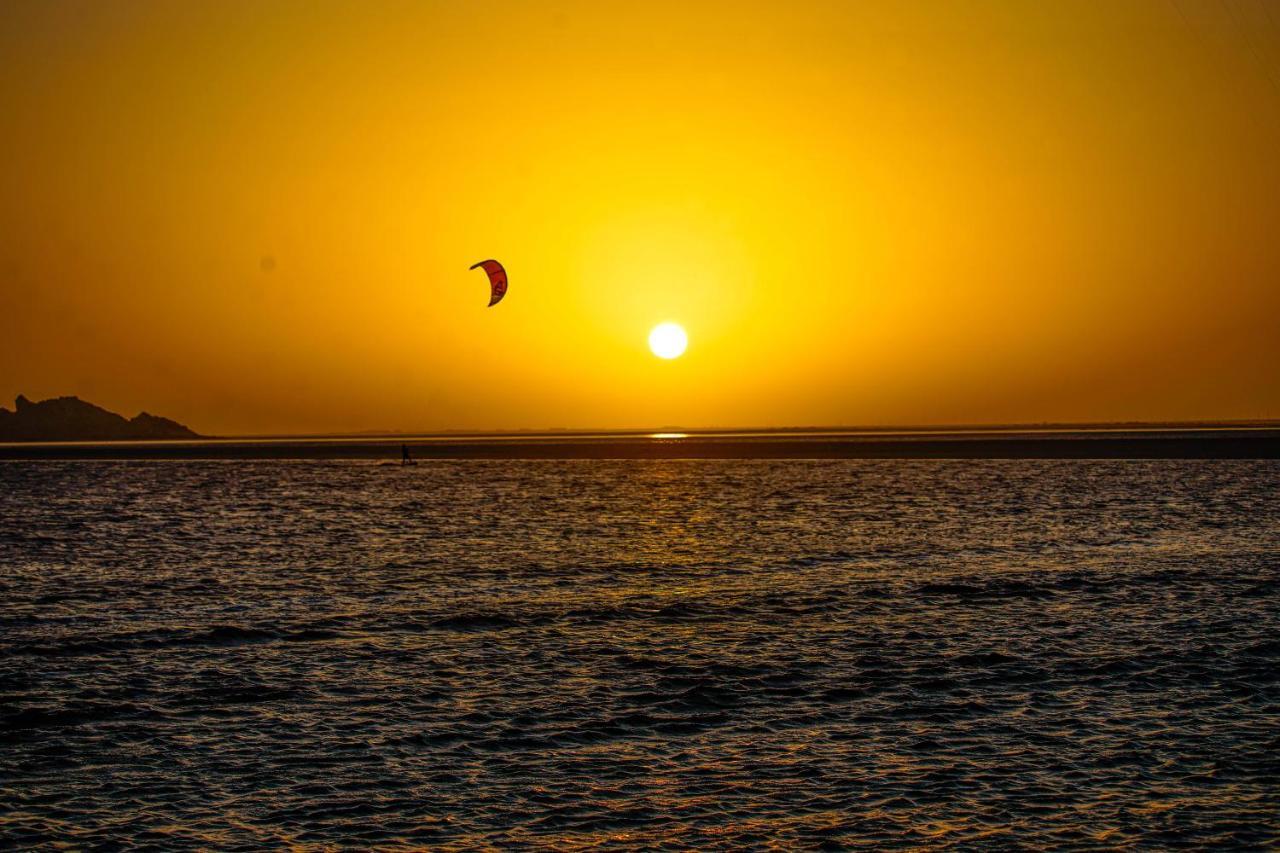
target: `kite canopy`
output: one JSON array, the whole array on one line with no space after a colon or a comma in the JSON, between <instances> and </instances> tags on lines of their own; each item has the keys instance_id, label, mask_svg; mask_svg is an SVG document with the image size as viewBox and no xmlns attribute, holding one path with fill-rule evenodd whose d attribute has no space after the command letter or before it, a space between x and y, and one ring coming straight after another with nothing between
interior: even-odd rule
<instances>
[{"instance_id":1,"label":"kite canopy","mask_svg":"<svg viewBox=\"0 0 1280 853\"><path fill-rule=\"evenodd\" d=\"M470 269L483 268L488 277L491 289L491 297L487 307L495 306L504 296L508 287L507 273L502 265L494 259L482 261L471 266Z\"/></svg>"}]
</instances>

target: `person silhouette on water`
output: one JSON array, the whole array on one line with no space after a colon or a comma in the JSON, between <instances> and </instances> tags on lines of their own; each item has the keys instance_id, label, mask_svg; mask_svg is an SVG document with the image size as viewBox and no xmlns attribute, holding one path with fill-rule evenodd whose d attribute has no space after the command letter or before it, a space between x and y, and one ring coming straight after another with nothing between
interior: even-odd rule
<instances>
[{"instance_id":1,"label":"person silhouette on water","mask_svg":"<svg viewBox=\"0 0 1280 853\"><path fill-rule=\"evenodd\" d=\"M412 464L410 453L406 443L401 445L401 458L402 466Z\"/></svg>"}]
</instances>

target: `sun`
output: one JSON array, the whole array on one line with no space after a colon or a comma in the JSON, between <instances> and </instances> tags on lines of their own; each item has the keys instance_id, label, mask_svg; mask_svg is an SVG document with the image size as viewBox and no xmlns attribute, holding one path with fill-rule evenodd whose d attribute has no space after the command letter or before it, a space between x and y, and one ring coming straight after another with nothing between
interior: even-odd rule
<instances>
[{"instance_id":1,"label":"sun","mask_svg":"<svg viewBox=\"0 0 1280 853\"><path fill-rule=\"evenodd\" d=\"M665 322L656 326L651 330L648 340L651 351L657 356L664 359L674 359L680 356L685 352L688 342L687 334L681 326L672 322Z\"/></svg>"}]
</instances>

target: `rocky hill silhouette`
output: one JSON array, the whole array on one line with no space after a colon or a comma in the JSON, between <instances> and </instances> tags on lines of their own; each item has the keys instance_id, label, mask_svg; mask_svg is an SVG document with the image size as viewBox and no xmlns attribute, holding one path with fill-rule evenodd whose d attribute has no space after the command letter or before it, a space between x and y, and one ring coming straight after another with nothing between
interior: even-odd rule
<instances>
[{"instance_id":1,"label":"rocky hill silhouette","mask_svg":"<svg viewBox=\"0 0 1280 853\"><path fill-rule=\"evenodd\" d=\"M202 437L187 427L170 419L143 412L130 420L70 395L32 403L22 394L15 399L16 412L0 407L0 441L95 441L189 439Z\"/></svg>"}]
</instances>

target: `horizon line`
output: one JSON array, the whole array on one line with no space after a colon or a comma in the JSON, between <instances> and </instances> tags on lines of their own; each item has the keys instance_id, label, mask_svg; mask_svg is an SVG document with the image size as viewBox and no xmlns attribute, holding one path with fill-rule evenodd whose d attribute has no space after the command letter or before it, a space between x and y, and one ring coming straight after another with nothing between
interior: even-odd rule
<instances>
[{"instance_id":1,"label":"horizon line","mask_svg":"<svg viewBox=\"0 0 1280 853\"><path fill-rule=\"evenodd\" d=\"M1280 418L1238 418L1191 420L1057 421L994 423L851 425L744 426L693 427L669 424L645 427L530 427L485 429L455 428L428 430L369 429L365 430L313 432L200 434L200 439L227 440L423 438L434 437L573 435L598 435L639 436L655 434L684 434L691 435L802 433L926 433L1062 431L1250 429L1280 429Z\"/></svg>"}]
</instances>

